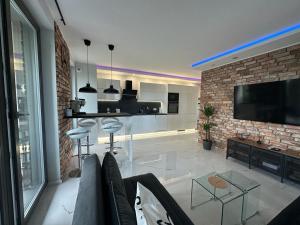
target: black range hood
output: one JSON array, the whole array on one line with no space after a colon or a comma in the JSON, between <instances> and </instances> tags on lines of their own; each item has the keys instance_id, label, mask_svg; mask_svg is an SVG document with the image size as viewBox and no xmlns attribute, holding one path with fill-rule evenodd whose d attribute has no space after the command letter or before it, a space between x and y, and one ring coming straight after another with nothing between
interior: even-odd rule
<instances>
[{"instance_id":1,"label":"black range hood","mask_svg":"<svg viewBox=\"0 0 300 225\"><path fill-rule=\"evenodd\" d=\"M123 99L136 99L137 94L137 90L132 90L132 81L130 80L126 80L125 83L125 89L123 89L122 98Z\"/></svg>"}]
</instances>

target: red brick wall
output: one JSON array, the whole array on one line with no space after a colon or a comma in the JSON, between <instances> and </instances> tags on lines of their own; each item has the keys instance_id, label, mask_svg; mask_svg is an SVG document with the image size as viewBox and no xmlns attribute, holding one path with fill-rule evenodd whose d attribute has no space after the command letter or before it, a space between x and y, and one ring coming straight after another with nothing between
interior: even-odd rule
<instances>
[{"instance_id":1,"label":"red brick wall","mask_svg":"<svg viewBox=\"0 0 300 225\"><path fill-rule=\"evenodd\" d=\"M202 73L200 102L202 108L204 103L208 102L216 107L217 112L213 120L218 125L212 131L212 137L217 148L226 149L226 142L227 138L234 136L238 133L249 133L251 139L257 140L258 135L263 136L263 142L272 145L277 146L283 149L287 149L300 150L300 126L295 126L247 121L233 119L233 94L234 86L238 85L282 80L300 78L300 44L294 46L275 51L247 59L206 71ZM200 142L204 136L204 132L200 129ZM203 123L203 118L200 114L200 123Z\"/></svg>"},{"instance_id":2,"label":"red brick wall","mask_svg":"<svg viewBox=\"0 0 300 225\"><path fill-rule=\"evenodd\" d=\"M67 169L72 156L72 143L69 138L65 135L66 131L72 128L70 119L64 119L64 109L69 106L69 102L71 98L71 82L70 63L70 59L69 50L67 45L57 25L58 24L54 24L55 32L55 40L56 62L56 73L57 95L58 112L59 134L60 161L61 178L64 180L67 176Z\"/></svg>"}]
</instances>

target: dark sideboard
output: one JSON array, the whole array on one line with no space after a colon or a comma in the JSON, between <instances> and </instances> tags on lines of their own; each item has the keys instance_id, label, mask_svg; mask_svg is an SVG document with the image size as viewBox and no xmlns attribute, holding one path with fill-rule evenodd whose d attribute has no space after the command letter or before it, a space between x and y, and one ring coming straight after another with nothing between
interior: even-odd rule
<instances>
[{"instance_id":1,"label":"dark sideboard","mask_svg":"<svg viewBox=\"0 0 300 225\"><path fill-rule=\"evenodd\" d=\"M280 177L282 183L286 179L288 179L298 183L300 183L300 152L291 150L283 150L279 151L271 150L269 145L259 144L254 141L235 137L227 140L227 148L226 159L229 157L235 158L248 164L250 170L252 166L257 167L276 175Z\"/></svg>"}]
</instances>

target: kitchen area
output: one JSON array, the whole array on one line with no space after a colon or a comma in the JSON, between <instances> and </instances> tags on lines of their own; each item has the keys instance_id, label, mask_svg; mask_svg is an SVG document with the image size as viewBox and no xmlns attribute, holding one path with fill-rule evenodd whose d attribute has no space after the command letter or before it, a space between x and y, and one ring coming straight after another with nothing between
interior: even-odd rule
<instances>
[{"instance_id":1,"label":"kitchen area","mask_svg":"<svg viewBox=\"0 0 300 225\"><path fill-rule=\"evenodd\" d=\"M90 118L96 120L96 125L92 127L89 138L90 143L99 145L103 145L103 148L109 149L108 143L113 142L117 142L113 147L115 152L125 152L118 149L124 149L127 155L132 161L133 149L133 140L143 138L149 138L187 132L196 132L199 108L200 81L195 79L173 78L145 74L137 74L130 71L111 70L98 65L79 63L75 63L72 73L72 95L73 99L70 104L69 114L64 116L73 120L73 127L77 127L78 120ZM105 123L109 118L118 122L121 128L114 130L113 134L105 130ZM97 89L91 93L81 92L79 88L86 87L87 81L92 88Z\"/></svg>"}]
</instances>

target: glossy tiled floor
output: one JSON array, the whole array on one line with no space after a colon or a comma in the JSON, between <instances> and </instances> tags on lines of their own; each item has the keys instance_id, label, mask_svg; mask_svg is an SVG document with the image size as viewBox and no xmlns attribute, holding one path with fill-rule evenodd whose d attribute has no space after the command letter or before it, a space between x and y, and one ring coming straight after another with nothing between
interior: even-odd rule
<instances>
[{"instance_id":1,"label":"glossy tiled floor","mask_svg":"<svg viewBox=\"0 0 300 225\"><path fill-rule=\"evenodd\" d=\"M196 225L211 225L220 224L220 210L217 204L213 201L207 204L191 209L190 208L190 201L191 179L201 176L213 171L222 172L232 169L239 171L248 177L257 180L261 185L261 192L259 213L246 222L250 225L261 225L265 224L294 199L300 194L300 186L290 183L281 184L278 178L257 169L249 170L246 165L232 159L225 160L225 152L221 151L204 151L201 145L197 143L197 134L188 134L175 136L134 141L134 159L132 164L127 161L122 153L118 154L118 159L123 177L127 176L151 172L155 174ZM31 225L69 225L71 224L78 187L79 179L68 179L68 180L61 184L56 186L49 186L43 196L37 208L31 217L29 223ZM103 145L96 145L91 149L102 158L105 150Z\"/></svg>"}]
</instances>

